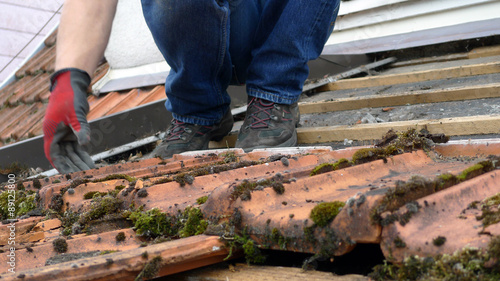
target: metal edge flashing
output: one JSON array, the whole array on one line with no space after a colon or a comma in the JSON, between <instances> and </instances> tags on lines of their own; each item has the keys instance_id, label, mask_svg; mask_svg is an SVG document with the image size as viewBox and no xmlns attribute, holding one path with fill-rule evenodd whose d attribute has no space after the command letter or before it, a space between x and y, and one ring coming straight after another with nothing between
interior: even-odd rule
<instances>
[{"instance_id":1,"label":"metal edge flashing","mask_svg":"<svg viewBox=\"0 0 500 281\"><path fill-rule=\"evenodd\" d=\"M91 130L91 143L86 147L90 155L95 155L113 148L119 147L125 144L131 143L143 138L154 135L161 131L165 130L172 118L171 113L166 110L164 105L165 99L139 106L132 109L100 118L89 122ZM7 166L14 162L31 167L39 167L45 170L52 168L44 153L43 142L43 135L18 142L0 148L0 166Z\"/></svg>"}]
</instances>

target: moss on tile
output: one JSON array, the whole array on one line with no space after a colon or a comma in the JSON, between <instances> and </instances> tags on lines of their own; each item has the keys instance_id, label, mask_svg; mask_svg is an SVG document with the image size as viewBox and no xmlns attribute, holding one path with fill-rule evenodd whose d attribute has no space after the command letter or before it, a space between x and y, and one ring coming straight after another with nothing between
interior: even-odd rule
<instances>
[{"instance_id":1,"label":"moss on tile","mask_svg":"<svg viewBox=\"0 0 500 281\"><path fill-rule=\"evenodd\" d=\"M173 217L166 214L155 208L145 211L140 208L138 210L125 212L124 216L129 219L134 223L134 228L137 234L138 235L153 238L165 235L170 236L177 235L180 226L177 220Z\"/></svg>"},{"instance_id":2,"label":"moss on tile","mask_svg":"<svg viewBox=\"0 0 500 281\"><path fill-rule=\"evenodd\" d=\"M229 250L229 255L224 259L226 260L232 257L234 251L242 249L246 260L247 264L261 264L265 262L266 258L262 253L257 243L253 240L250 237L247 233L246 227L241 234L236 234L233 239L227 242Z\"/></svg>"},{"instance_id":3,"label":"moss on tile","mask_svg":"<svg viewBox=\"0 0 500 281\"><path fill-rule=\"evenodd\" d=\"M125 233L123 232L119 232L115 237L116 241L119 242L125 241L126 237Z\"/></svg>"},{"instance_id":4,"label":"moss on tile","mask_svg":"<svg viewBox=\"0 0 500 281\"><path fill-rule=\"evenodd\" d=\"M438 247L443 245L445 244L447 239L445 239L447 238L443 236L439 236L435 238L432 241L433 245L438 246Z\"/></svg>"},{"instance_id":5,"label":"moss on tile","mask_svg":"<svg viewBox=\"0 0 500 281\"><path fill-rule=\"evenodd\" d=\"M138 275L135 279L135 281L139 281L152 279L156 277L157 277L158 274L161 268L163 260L161 256L156 256L147 263L145 265L141 272Z\"/></svg>"},{"instance_id":6,"label":"moss on tile","mask_svg":"<svg viewBox=\"0 0 500 281\"><path fill-rule=\"evenodd\" d=\"M394 238L393 242L396 248L406 248L407 245L406 244L401 238L402 237L396 236L398 237Z\"/></svg>"},{"instance_id":7,"label":"moss on tile","mask_svg":"<svg viewBox=\"0 0 500 281\"><path fill-rule=\"evenodd\" d=\"M470 248L466 248L456 251L452 255L446 254L440 255L433 257L426 257L410 256L405 259L402 264L392 264L386 261L382 265L377 265L369 275L374 280L416 280L420 281L429 280L454 280L473 281L480 280L487 281L500 280L500 275L498 259L500 256L498 252L500 248L500 235L492 238L486 249Z\"/></svg>"},{"instance_id":8,"label":"moss on tile","mask_svg":"<svg viewBox=\"0 0 500 281\"><path fill-rule=\"evenodd\" d=\"M204 220L203 214L199 208L193 207L187 207L185 210L183 215L184 217L183 219L185 222L179 231L179 235L181 238L201 234L206 230L208 223L206 220Z\"/></svg>"},{"instance_id":9,"label":"moss on tile","mask_svg":"<svg viewBox=\"0 0 500 281\"><path fill-rule=\"evenodd\" d=\"M62 238L58 238L54 240L52 244L53 244L53 249L58 253L63 253L67 252L68 246L66 239Z\"/></svg>"},{"instance_id":10,"label":"moss on tile","mask_svg":"<svg viewBox=\"0 0 500 281\"><path fill-rule=\"evenodd\" d=\"M342 158L337 161L333 163L323 163L317 166L311 171L310 176L318 175L321 174L337 170L346 168L355 165L347 159L346 158Z\"/></svg>"},{"instance_id":11,"label":"moss on tile","mask_svg":"<svg viewBox=\"0 0 500 281\"><path fill-rule=\"evenodd\" d=\"M0 219L2 220L19 218L20 217L35 209L37 205L36 202L36 194L34 191L12 190L5 190L0 193Z\"/></svg>"},{"instance_id":12,"label":"moss on tile","mask_svg":"<svg viewBox=\"0 0 500 281\"><path fill-rule=\"evenodd\" d=\"M92 199L95 197L100 197L104 196L108 194L108 192L91 191L84 194L83 199L87 200Z\"/></svg>"},{"instance_id":13,"label":"moss on tile","mask_svg":"<svg viewBox=\"0 0 500 281\"><path fill-rule=\"evenodd\" d=\"M395 215L388 215L385 219L380 216L385 212L394 212L406 204L426 196L453 186L461 182L483 174L496 168L491 160L485 160L465 169L458 176L448 173L439 175L432 180L417 175L413 176L407 181L397 181L394 187L389 188L377 207L372 208L370 216L373 223L386 225L389 221L386 219L390 219L393 221L398 220L404 224L408 222L408 217L411 213L406 212L403 216Z\"/></svg>"},{"instance_id":14,"label":"moss on tile","mask_svg":"<svg viewBox=\"0 0 500 281\"><path fill-rule=\"evenodd\" d=\"M197 200L197 204L201 205L205 203L206 203L207 199L208 201L208 196L201 196L203 197L197 198L196 202Z\"/></svg>"},{"instance_id":15,"label":"moss on tile","mask_svg":"<svg viewBox=\"0 0 500 281\"><path fill-rule=\"evenodd\" d=\"M36 189L40 189L42 187L41 184L40 180L36 178L34 179L33 180L33 187Z\"/></svg>"},{"instance_id":16,"label":"moss on tile","mask_svg":"<svg viewBox=\"0 0 500 281\"><path fill-rule=\"evenodd\" d=\"M483 200L478 204L480 206L481 214L475 218L483 222L482 223L484 228L490 225L496 224L500 222L500 192L494 195Z\"/></svg>"},{"instance_id":17,"label":"moss on tile","mask_svg":"<svg viewBox=\"0 0 500 281\"><path fill-rule=\"evenodd\" d=\"M119 212L123 203L121 199L108 195L101 197L94 197L90 205L90 210L86 212L81 215L78 222L83 226L87 226L91 221L99 219L103 217L108 214L111 214Z\"/></svg>"},{"instance_id":18,"label":"moss on tile","mask_svg":"<svg viewBox=\"0 0 500 281\"><path fill-rule=\"evenodd\" d=\"M337 216L341 209L345 206L345 202L337 201L331 202L324 202L320 203L314 207L311 211L310 216L314 223L320 227L325 227Z\"/></svg>"},{"instance_id":19,"label":"moss on tile","mask_svg":"<svg viewBox=\"0 0 500 281\"><path fill-rule=\"evenodd\" d=\"M183 187L187 184L191 185L194 182L195 178L195 177L188 173L180 173L182 174L178 174L173 177L173 180L179 183L181 187Z\"/></svg>"},{"instance_id":20,"label":"moss on tile","mask_svg":"<svg viewBox=\"0 0 500 281\"><path fill-rule=\"evenodd\" d=\"M136 181L136 178L130 176L125 174L112 174L100 179L98 179L91 181L95 183L100 182L102 182L110 180L121 179L127 180L128 182L132 182Z\"/></svg>"},{"instance_id":21,"label":"moss on tile","mask_svg":"<svg viewBox=\"0 0 500 281\"><path fill-rule=\"evenodd\" d=\"M457 177L458 180L462 182L483 174L490 171L494 169L492 162L488 160L489 161L483 161L476 164L466 169L460 173Z\"/></svg>"}]
</instances>

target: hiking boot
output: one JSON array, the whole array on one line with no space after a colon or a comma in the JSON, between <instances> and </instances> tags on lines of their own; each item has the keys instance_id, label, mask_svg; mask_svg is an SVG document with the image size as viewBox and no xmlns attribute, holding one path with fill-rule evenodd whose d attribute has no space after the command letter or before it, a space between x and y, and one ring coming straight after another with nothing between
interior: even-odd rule
<instances>
[{"instance_id":1,"label":"hiking boot","mask_svg":"<svg viewBox=\"0 0 500 281\"><path fill-rule=\"evenodd\" d=\"M182 122L173 118L170 126L167 130L161 144L156 147L152 153L153 157L169 158L176 154L188 151L209 149L208 148L209 141L218 141L222 140L224 136L228 135L232 129L234 121L230 109L228 111L219 124L208 126L198 125Z\"/></svg>"},{"instance_id":2,"label":"hiking boot","mask_svg":"<svg viewBox=\"0 0 500 281\"><path fill-rule=\"evenodd\" d=\"M279 104L265 100L253 97L248 104L245 120L240 130L235 147L242 148L246 151L250 151L257 148L282 147L295 146L297 143L297 136L296 127L300 119L300 115L297 102L291 105Z\"/></svg>"}]
</instances>

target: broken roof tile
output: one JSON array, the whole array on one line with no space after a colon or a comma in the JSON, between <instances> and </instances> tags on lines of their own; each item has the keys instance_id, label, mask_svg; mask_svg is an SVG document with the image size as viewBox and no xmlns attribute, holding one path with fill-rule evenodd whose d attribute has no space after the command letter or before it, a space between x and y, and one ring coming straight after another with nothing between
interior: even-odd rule
<instances>
[{"instance_id":1,"label":"broken roof tile","mask_svg":"<svg viewBox=\"0 0 500 281\"><path fill-rule=\"evenodd\" d=\"M393 261L401 262L410 255L427 256L433 256L444 253L452 253L463 248L470 247L485 249L493 236L500 235L497 221L495 231L485 231L484 222L476 218L482 215L480 202L489 197L499 194L500 172L496 170L482 175L457 185L417 200L419 209L404 226L399 223L391 224L383 228L381 246L385 255ZM402 208L397 213L401 215L409 210Z\"/></svg>"}]
</instances>

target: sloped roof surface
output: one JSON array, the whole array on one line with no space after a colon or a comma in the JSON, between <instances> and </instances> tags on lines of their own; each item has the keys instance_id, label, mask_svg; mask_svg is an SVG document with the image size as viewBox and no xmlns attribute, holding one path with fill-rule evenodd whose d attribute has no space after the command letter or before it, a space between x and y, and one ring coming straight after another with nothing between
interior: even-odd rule
<instances>
[{"instance_id":1,"label":"sloped roof surface","mask_svg":"<svg viewBox=\"0 0 500 281\"><path fill-rule=\"evenodd\" d=\"M16 72L17 80L0 89L0 116L4 118L0 128L0 145L6 145L42 134L42 122L49 96L49 77L54 72L56 31L50 37L45 40L45 47ZM120 92L114 92L98 97L90 95L88 99L90 108L88 117L89 121L141 105L166 98L163 86L159 86ZM108 67L107 63L103 63L96 72L92 84L106 74Z\"/></svg>"},{"instance_id":2,"label":"sloped roof surface","mask_svg":"<svg viewBox=\"0 0 500 281\"><path fill-rule=\"evenodd\" d=\"M51 209L61 190L65 189L60 211L71 210L83 214L93 199L83 199L83 195L92 191L108 192L118 186L126 187L116 195L127 207L131 202L148 210L155 208L173 216L191 206L200 208L205 218L218 223L203 235L144 246L143 240L125 223L119 225L116 219L109 218L95 224L89 234L79 234L67 241L67 254L58 254L52 244L62 229L60 220L54 219L44 221L44 217L33 217L17 221L18 235L16 239L25 243L17 249L16 271L21 272L26 280L35 280L72 276L73 280L121 278L133 278L156 256L163 257L157 273L163 275L222 261L229 253L228 243L236 233L246 232L257 244L277 250L295 251L314 254L325 251L330 255L343 255L351 251L357 244L368 243L380 244L387 260L400 262L411 253L423 256L453 252L466 246L486 248L492 236L500 235L500 224L496 222L486 227L476 217L482 210L470 209L471 203L478 202L498 194L499 173L494 167L499 161L490 158L491 167L477 174L471 174L438 192L427 190L421 183L435 181L445 174L452 174L458 177L477 163L487 160L487 155L500 154L500 142L495 140L464 144L437 145L435 149L426 153L418 150L311 176L311 172L322 163L334 163L344 158L356 161L364 148L358 147L333 151L328 148L302 149L295 152L259 151L247 153L237 149L220 153L202 152L196 154L178 155L169 160L149 159L131 163L119 164L83 172L41 179L40 205ZM311 213L322 202L347 202L333 221L321 226ZM51 265L55 257L85 252L88 257L77 261ZM414 182L414 186L397 201L383 201L399 187ZM393 212L402 216L394 221L378 222L373 217L374 210L380 210L379 215L383 218ZM256 182L262 185L247 192L237 193L239 184ZM239 217L231 231L217 228L235 217ZM7 224L1 227L2 244L6 245L8 234ZM446 237L446 244L438 247L431 242L438 236ZM403 214L409 212L411 202L417 202L410 218L403 222ZM6 271L7 255L1 255L2 272ZM279 191L267 180L280 183L284 190ZM192 179L184 181L172 180L176 175ZM405 247L395 246L396 239L403 239ZM100 256L95 251L120 251ZM125 236L124 241L116 241L120 231ZM77 184L78 179L87 179L93 182ZM2 279L9 280L17 276L6 274ZM26 188L33 188L33 182L24 182ZM209 196L203 204L197 198ZM73 192L66 190L71 185Z\"/></svg>"}]
</instances>

